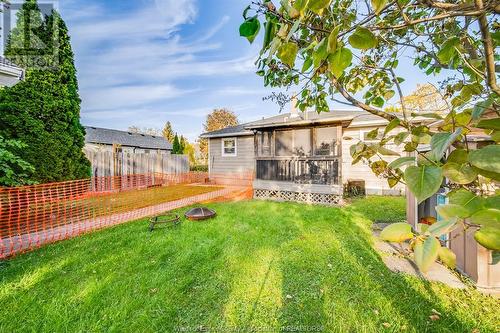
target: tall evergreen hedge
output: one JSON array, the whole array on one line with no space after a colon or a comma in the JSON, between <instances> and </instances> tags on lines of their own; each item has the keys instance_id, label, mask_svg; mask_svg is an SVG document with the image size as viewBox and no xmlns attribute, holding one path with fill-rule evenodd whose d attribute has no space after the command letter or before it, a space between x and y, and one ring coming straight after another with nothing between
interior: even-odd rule
<instances>
[{"instance_id":1,"label":"tall evergreen hedge","mask_svg":"<svg viewBox=\"0 0 500 333\"><path fill-rule=\"evenodd\" d=\"M82 152L84 144L84 129L80 122L80 102L74 57L66 24L57 12L53 11L50 15L43 17L35 0L27 0L18 14L18 21L10 36L5 52L6 58L24 67L26 71L25 80L10 88L5 88L0 91L0 134L6 138L19 140L27 144L27 147L17 152L20 157L32 165L35 169L33 180L40 182L62 181L89 177L91 173L90 163ZM21 56L26 54L26 50L20 50L19 46L26 45L23 39L27 21L38 18L32 12L38 12L41 24L32 32L48 47L42 49L29 51L31 58ZM41 68L29 62L35 56L45 60L52 68Z\"/></svg>"}]
</instances>

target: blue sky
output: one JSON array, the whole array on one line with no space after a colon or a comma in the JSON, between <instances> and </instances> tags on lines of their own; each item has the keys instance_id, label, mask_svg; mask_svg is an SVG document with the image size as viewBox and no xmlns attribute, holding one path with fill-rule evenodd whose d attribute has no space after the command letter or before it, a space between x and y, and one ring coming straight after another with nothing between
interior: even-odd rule
<instances>
[{"instance_id":1,"label":"blue sky","mask_svg":"<svg viewBox=\"0 0 500 333\"><path fill-rule=\"evenodd\" d=\"M234 111L242 123L277 114L280 108L271 101L262 101L262 97L269 95L273 90L264 88L262 79L255 74L254 62L259 51L259 41L252 45L238 35L238 28L242 20L241 13L250 0L140 0L133 1L118 0L61 0L59 4L60 10L69 27L74 49L82 100L82 124L126 130L131 125L162 128L167 119L172 122L175 130L193 140L202 132L202 124L207 114L215 107L226 107ZM403 86L405 93L412 91L418 82L422 83L430 78L407 69L412 61L401 59L402 74L410 74Z\"/></svg>"}]
</instances>

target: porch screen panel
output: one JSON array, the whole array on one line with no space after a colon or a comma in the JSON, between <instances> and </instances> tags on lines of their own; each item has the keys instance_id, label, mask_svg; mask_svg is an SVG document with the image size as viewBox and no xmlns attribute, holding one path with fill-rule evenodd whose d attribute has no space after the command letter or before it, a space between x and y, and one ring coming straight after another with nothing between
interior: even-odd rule
<instances>
[{"instance_id":1,"label":"porch screen panel","mask_svg":"<svg viewBox=\"0 0 500 333\"><path fill-rule=\"evenodd\" d=\"M258 156L261 156L266 157L271 156L271 148L272 136L272 132L262 132L258 134L257 139L257 150Z\"/></svg>"},{"instance_id":2,"label":"porch screen panel","mask_svg":"<svg viewBox=\"0 0 500 333\"><path fill-rule=\"evenodd\" d=\"M334 156L338 155L337 146L337 127L316 127L315 144L315 156Z\"/></svg>"},{"instance_id":3,"label":"porch screen panel","mask_svg":"<svg viewBox=\"0 0 500 333\"><path fill-rule=\"evenodd\" d=\"M294 130L294 141L293 156L310 156L311 154L311 130L309 129L297 129L299 130Z\"/></svg>"},{"instance_id":4,"label":"porch screen panel","mask_svg":"<svg viewBox=\"0 0 500 333\"><path fill-rule=\"evenodd\" d=\"M275 136L275 152L276 156L292 156L293 148L293 131L289 130L287 131L276 131Z\"/></svg>"}]
</instances>

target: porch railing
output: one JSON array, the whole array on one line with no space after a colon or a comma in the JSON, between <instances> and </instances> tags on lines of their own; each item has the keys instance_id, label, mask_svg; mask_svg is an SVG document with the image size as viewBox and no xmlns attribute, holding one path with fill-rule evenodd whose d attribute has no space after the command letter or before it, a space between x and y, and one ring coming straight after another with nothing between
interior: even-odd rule
<instances>
[{"instance_id":1,"label":"porch railing","mask_svg":"<svg viewBox=\"0 0 500 333\"><path fill-rule=\"evenodd\" d=\"M339 157L330 157L326 158L322 157L294 158L278 158L274 157L266 159L259 158L256 162L256 178L260 180L285 181L303 184L339 185L339 165L340 161Z\"/></svg>"}]
</instances>

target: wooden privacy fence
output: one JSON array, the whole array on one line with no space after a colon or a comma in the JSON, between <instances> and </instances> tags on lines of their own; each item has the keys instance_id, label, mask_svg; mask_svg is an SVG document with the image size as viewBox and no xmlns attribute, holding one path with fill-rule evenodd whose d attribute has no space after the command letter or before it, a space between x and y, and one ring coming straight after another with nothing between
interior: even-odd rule
<instances>
[{"instance_id":1,"label":"wooden privacy fence","mask_svg":"<svg viewBox=\"0 0 500 333\"><path fill-rule=\"evenodd\" d=\"M105 227L153 215L199 202L213 201L218 198L232 198L251 195L250 184L246 178L238 177L232 181L228 178L214 178L210 183L215 184L228 183L234 186L207 188L207 192L170 201L159 200L159 202L149 200L159 188L182 184L206 183L210 180L206 172L190 172L176 175L171 174L129 175L118 177L96 177L89 179L11 188L0 188L0 258L4 258L45 244L72 237Z\"/></svg>"},{"instance_id":2,"label":"wooden privacy fence","mask_svg":"<svg viewBox=\"0 0 500 333\"><path fill-rule=\"evenodd\" d=\"M163 174L181 174L189 171L189 161L187 155L176 155L159 153L155 152L149 153L140 153L101 151L86 147L84 153L91 163L92 167L92 175L95 177L102 177L158 173Z\"/></svg>"}]
</instances>

